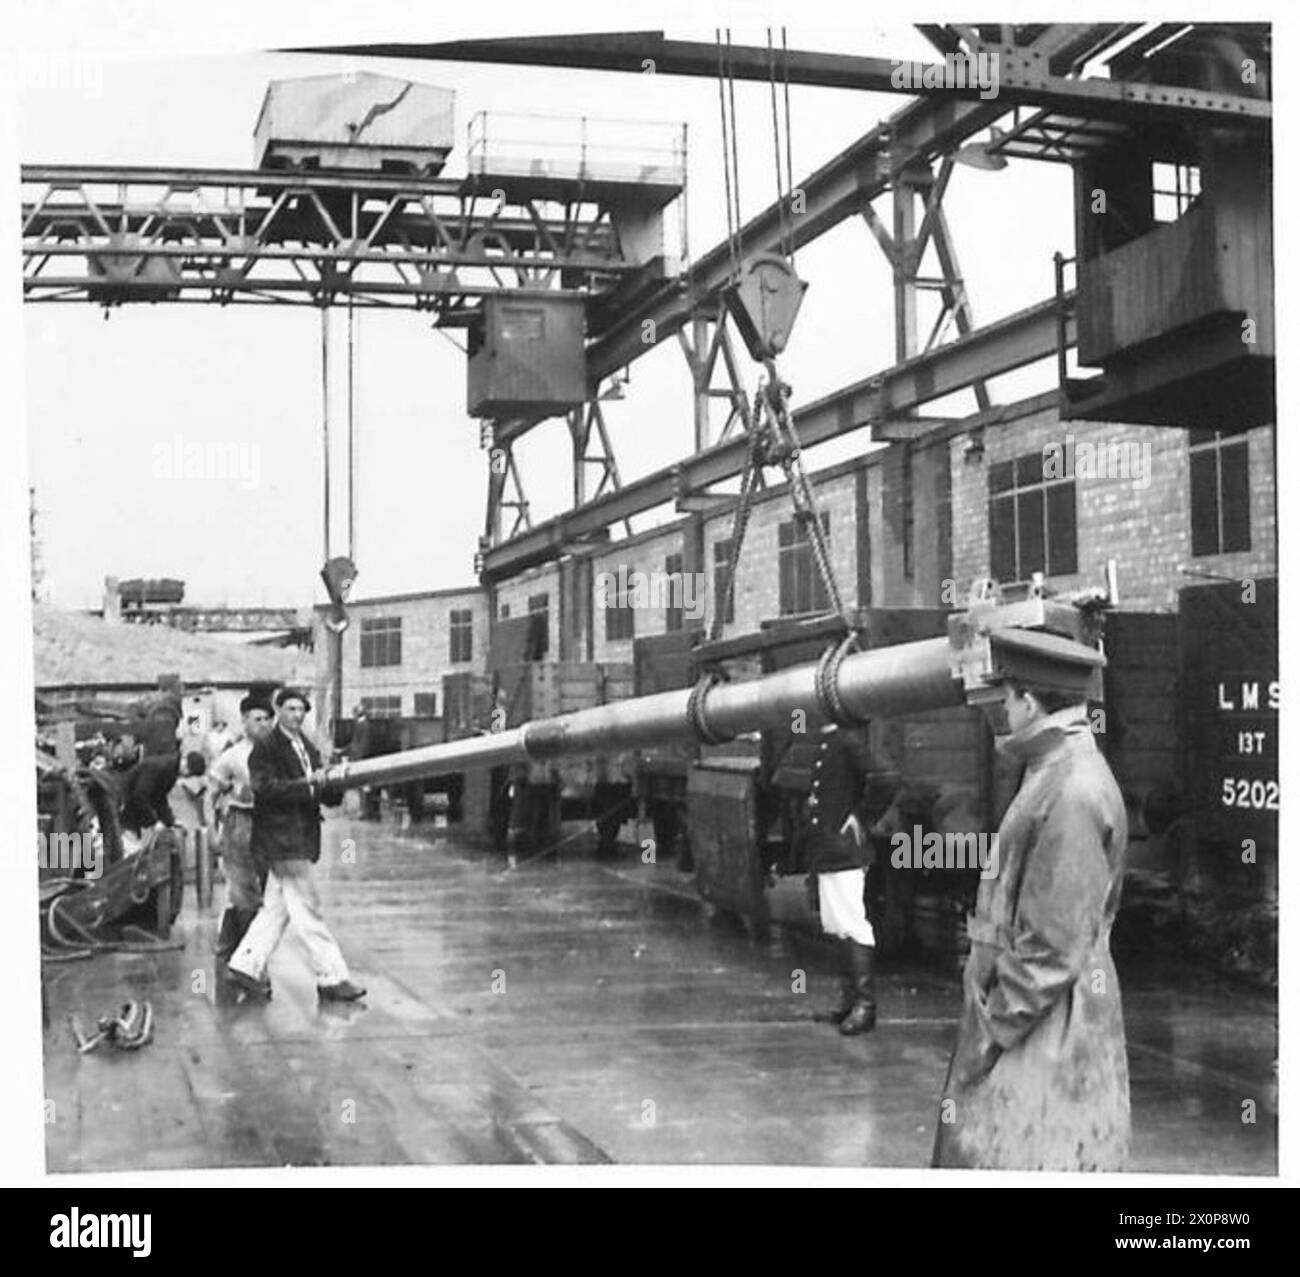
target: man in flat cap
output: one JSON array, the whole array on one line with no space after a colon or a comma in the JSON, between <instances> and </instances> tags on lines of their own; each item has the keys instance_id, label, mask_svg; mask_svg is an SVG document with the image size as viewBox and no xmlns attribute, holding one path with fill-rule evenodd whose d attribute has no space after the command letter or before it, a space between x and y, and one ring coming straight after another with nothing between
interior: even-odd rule
<instances>
[{"instance_id":1,"label":"man in flat cap","mask_svg":"<svg viewBox=\"0 0 1300 1277\"><path fill-rule=\"evenodd\" d=\"M209 826L219 829L219 843L226 881L226 908L222 917L215 952L220 961L230 960L261 906L267 868L255 861L252 850L254 799L249 762L254 745L269 732L274 712L269 693L253 691L239 702L243 737L217 756L210 766Z\"/></svg>"},{"instance_id":2,"label":"man in flat cap","mask_svg":"<svg viewBox=\"0 0 1300 1277\"><path fill-rule=\"evenodd\" d=\"M320 856L321 801L337 806L342 796L327 790L319 750L302 732L302 722L310 707L305 694L286 688L275 695L276 723L251 750L249 766L254 803L251 843L254 856L268 867L268 876L262 906L228 965L230 980L256 998L270 996L264 971L287 926L292 925L305 946L315 972L318 996L323 1001L352 1001L363 997L366 990L353 983L339 946L324 922L311 869Z\"/></svg>"},{"instance_id":3,"label":"man in flat cap","mask_svg":"<svg viewBox=\"0 0 1300 1277\"><path fill-rule=\"evenodd\" d=\"M1126 1161L1130 1126L1129 1087L1120 993L1108 941L1119 902L1127 843L1127 820L1121 792L1094 738L1087 712L1088 691L1104 659L1099 651L1068 639L1025 631L1003 631L992 637L1002 696L985 706L1002 752L1025 763L1023 778L998 830L999 873L981 881L975 910L968 922L971 950L963 975L964 1006L940 1110L933 1165L947 1167L1061 1170L1119 1170Z\"/></svg>"}]
</instances>

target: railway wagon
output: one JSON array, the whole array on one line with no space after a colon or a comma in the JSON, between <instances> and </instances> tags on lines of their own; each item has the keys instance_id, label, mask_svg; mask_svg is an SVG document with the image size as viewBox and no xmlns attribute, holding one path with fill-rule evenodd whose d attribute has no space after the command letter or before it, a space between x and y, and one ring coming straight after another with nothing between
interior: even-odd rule
<instances>
[{"instance_id":1,"label":"railway wagon","mask_svg":"<svg viewBox=\"0 0 1300 1277\"><path fill-rule=\"evenodd\" d=\"M336 742L353 759L374 758L444 742L448 738L444 719L432 716L383 716L353 720L350 725L350 733ZM393 796L400 798L412 820L421 820L425 815L430 799L440 795L435 801L453 819L458 819L463 782L460 777L445 776L405 782L394 789ZM367 786L362 789L362 815L368 819L378 819L381 810L383 786Z\"/></svg>"},{"instance_id":2,"label":"railway wagon","mask_svg":"<svg viewBox=\"0 0 1300 1277\"><path fill-rule=\"evenodd\" d=\"M630 750L606 756L567 758L497 769L488 777L487 826L497 846L503 841L510 854L537 854L559 843L564 820L590 820L595 826L601 854L613 852L620 827L636 810L636 755ZM549 660L541 656L545 649L544 619L535 615L497 621L493 630L488 659L488 686L491 706L487 713L487 729L497 731L537 719L570 713L630 697L635 691L632 663ZM484 709L480 703L478 717L481 724Z\"/></svg>"}]
</instances>

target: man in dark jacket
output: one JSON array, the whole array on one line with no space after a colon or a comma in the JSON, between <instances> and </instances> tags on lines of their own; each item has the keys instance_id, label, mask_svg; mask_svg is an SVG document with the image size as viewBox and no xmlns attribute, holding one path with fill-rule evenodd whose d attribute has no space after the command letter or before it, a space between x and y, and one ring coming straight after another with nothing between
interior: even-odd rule
<instances>
[{"instance_id":1,"label":"man in dark jacket","mask_svg":"<svg viewBox=\"0 0 1300 1277\"><path fill-rule=\"evenodd\" d=\"M340 797L327 792L319 752L300 730L309 705L304 695L286 688L276 695L276 725L255 744L248 760L254 804L251 844L254 857L267 866L268 876L262 906L227 968L233 982L255 997L267 998L266 966L287 925L291 924L305 945L316 974L318 995L322 1001L352 1001L364 996L365 990L352 982L340 948L324 922L310 868L320 857L321 801L336 805Z\"/></svg>"},{"instance_id":2,"label":"man in dark jacket","mask_svg":"<svg viewBox=\"0 0 1300 1277\"><path fill-rule=\"evenodd\" d=\"M870 749L865 725L854 728L825 727L818 744L809 799L810 821L806 846L809 873L815 875L822 928L838 940L841 978L841 1004L821 1017L839 1025L841 1034L852 1035L870 1031L876 1024L876 1004L874 973L875 935L865 907L866 874L875 857L868 833L877 815L887 807L899 780L895 769Z\"/></svg>"},{"instance_id":3,"label":"man in dark jacket","mask_svg":"<svg viewBox=\"0 0 1300 1277\"><path fill-rule=\"evenodd\" d=\"M145 754L134 731L128 729L117 734L111 750L112 776L119 798L122 826L138 836L159 823L170 828L174 823L174 816L168 798L178 776L177 762L174 756L162 754Z\"/></svg>"}]
</instances>

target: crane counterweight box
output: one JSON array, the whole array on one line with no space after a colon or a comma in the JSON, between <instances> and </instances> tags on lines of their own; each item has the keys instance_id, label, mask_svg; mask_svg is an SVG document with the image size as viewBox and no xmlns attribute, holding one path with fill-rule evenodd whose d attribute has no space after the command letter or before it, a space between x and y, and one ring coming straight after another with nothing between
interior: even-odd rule
<instances>
[{"instance_id":1,"label":"crane counterweight box","mask_svg":"<svg viewBox=\"0 0 1300 1277\"><path fill-rule=\"evenodd\" d=\"M506 293L485 297L479 322L469 328L467 404L469 415L483 417L546 415L566 411L587 399L584 297L576 294Z\"/></svg>"},{"instance_id":2,"label":"crane counterweight box","mask_svg":"<svg viewBox=\"0 0 1300 1277\"><path fill-rule=\"evenodd\" d=\"M370 73L347 73L271 81L254 130L255 149L254 162L261 168L357 169L413 173L431 177L440 174L453 144L454 94L451 90Z\"/></svg>"}]
</instances>

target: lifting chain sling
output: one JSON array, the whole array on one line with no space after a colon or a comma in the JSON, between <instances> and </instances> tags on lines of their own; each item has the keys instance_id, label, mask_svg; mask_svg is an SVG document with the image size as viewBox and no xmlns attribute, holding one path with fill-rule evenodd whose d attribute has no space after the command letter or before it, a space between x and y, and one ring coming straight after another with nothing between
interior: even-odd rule
<instances>
[{"instance_id":1,"label":"lifting chain sling","mask_svg":"<svg viewBox=\"0 0 1300 1277\"><path fill-rule=\"evenodd\" d=\"M838 694L838 671L843 658L858 647L857 618L841 596L816 500L802 463L800 442L789 410L790 386L779 377L774 356L785 346L805 287L793 270L794 235L789 216L791 173L788 78L786 88L786 174L783 188L776 94L776 58L770 29L768 35L775 161L783 256L762 254L743 265L734 101L734 78L730 64L730 30L724 46L718 31L719 85L729 249L734 280L726 295L727 306L753 357L763 363L767 379L760 384L753 409L744 416L748 445L721 590L716 590L708 643L718 642L734 598L737 571L755 495L765 466L779 466L789 484L796 523L807 540L814 565L830 607L843 621L844 636L824 652L815 675L818 706L827 720L843 726L853 721ZM718 662L706 662L687 704L687 717L699 740L710 745L724 742L706 721L705 700L708 689L728 676Z\"/></svg>"}]
</instances>

